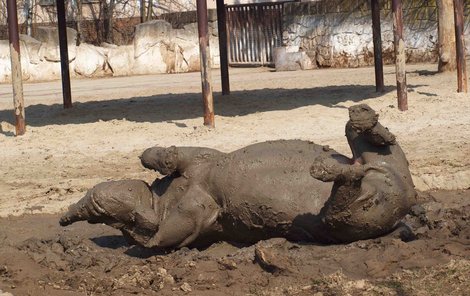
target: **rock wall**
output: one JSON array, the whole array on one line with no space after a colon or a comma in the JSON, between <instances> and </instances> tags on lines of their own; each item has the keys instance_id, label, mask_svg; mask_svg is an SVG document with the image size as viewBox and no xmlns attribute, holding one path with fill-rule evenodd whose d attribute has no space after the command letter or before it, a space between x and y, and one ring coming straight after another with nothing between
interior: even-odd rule
<instances>
[{"instance_id":1,"label":"rock wall","mask_svg":"<svg viewBox=\"0 0 470 296\"><path fill-rule=\"evenodd\" d=\"M286 48L285 52L279 51L278 59L286 62L278 70L310 69L317 67L356 67L373 65L373 48L370 5L370 0L322 0L307 2L293 2L284 4L283 20L283 44ZM70 71L73 77L94 77L108 75L117 76L137 74L177 73L200 70L198 37L195 11L184 13L163 15L164 20L156 20L135 26L134 41L129 45L118 46L104 43L100 47L83 43L76 47L76 32L68 27ZM437 9L434 1L419 1L412 0L403 2L404 6L405 40L408 63L437 61ZM40 27L33 31L33 38L21 34L21 55L23 80L48 80L60 78L60 61L56 27ZM394 63L393 35L390 0L381 1L382 35L384 63ZM218 35L215 11L209 9L210 47L213 67L219 67ZM0 40L0 82L8 82L11 78L8 40ZM466 0L466 40L467 52L470 52L470 1ZM298 51L305 52L299 56ZM311 62L306 61L307 56Z\"/></svg>"},{"instance_id":2,"label":"rock wall","mask_svg":"<svg viewBox=\"0 0 470 296\"><path fill-rule=\"evenodd\" d=\"M67 28L70 71L72 77L85 77L118 76L138 74L177 73L200 70L198 34L196 23L187 24L182 29L174 29L168 22L161 20L155 20L137 25L135 29L135 36L132 45L120 46L109 44L104 44L100 47L85 43L76 46L77 34L75 30ZM60 60L57 27L39 27L33 37L25 35L20 35L20 47L23 80L29 81L60 79ZM0 40L0 82L9 82L11 78L11 70L9 44L8 40ZM212 65L216 68L219 64L219 55L216 22L211 22L209 26Z\"/></svg>"},{"instance_id":3,"label":"rock wall","mask_svg":"<svg viewBox=\"0 0 470 296\"><path fill-rule=\"evenodd\" d=\"M283 20L284 24L283 39L283 45L287 47L292 51L305 51L319 67L356 67L373 65L373 46L370 1L366 0L347 1L343 0L333 0L329 1L301 2L285 3ZM424 62L437 62L437 9L434 1L404 1L404 17L407 63ZM393 22L391 14L390 0L381 2L382 36L384 63L394 63L393 30ZM470 26L467 26L467 50L470 50Z\"/></svg>"}]
</instances>

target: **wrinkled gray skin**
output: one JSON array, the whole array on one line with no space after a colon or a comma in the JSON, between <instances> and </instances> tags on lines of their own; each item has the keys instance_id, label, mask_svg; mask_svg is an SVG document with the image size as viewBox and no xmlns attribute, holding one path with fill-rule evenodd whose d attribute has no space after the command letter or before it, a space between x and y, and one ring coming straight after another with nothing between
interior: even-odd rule
<instances>
[{"instance_id":1,"label":"wrinkled gray skin","mask_svg":"<svg viewBox=\"0 0 470 296\"><path fill-rule=\"evenodd\" d=\"M353 154L352 160L329 148L306 141L295 140L266 142L252 145L230 153L223 153L209 148L193 147L148 148L140 157L144 167L155 170L166 176L157 180L150 186L140 180L129 180L100 183L93 188L61 218L60 223L64 226L84 219L92 223L104 223L121 230L126 237L141 245L148 247L182 247L194 243L206 243L222 240L253 242L272 237L285 237L291 240L330 243L348 242L377 236L390 232L413 204L416 196L405 156L395 141L395 137L377 121L378 116L366 104L350 107L350 119L346 127L346 135Z\"/></svg>"}]
</instances>

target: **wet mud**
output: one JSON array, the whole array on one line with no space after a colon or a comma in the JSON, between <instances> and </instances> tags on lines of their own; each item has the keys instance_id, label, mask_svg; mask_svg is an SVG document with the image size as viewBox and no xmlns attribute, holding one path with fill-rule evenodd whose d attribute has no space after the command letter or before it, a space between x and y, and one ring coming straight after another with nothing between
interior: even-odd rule
<instances>
[{"instance_id":1,"label":"wet mud","mask_svg":"<svg viewBox=\"0 0 470 296\"><path fill-rule=\"evenodd\" d=\"M59 215L32 215L0 219L0 292L18 295L293 295L444 295L452 291L452 295L470 295L470 190L456 191L423 192L418 194L418 205L414 206L401 222L407 224L389 235L378 238L328 246L302 242L294 243L281 238L264 240L252 245L229 242L216 243L205 249L187 248L166 252L128 244L119 231L101 224L91 227L85 222L78 222L66 228L58 226Z\"/></svg>"}]
</instances>

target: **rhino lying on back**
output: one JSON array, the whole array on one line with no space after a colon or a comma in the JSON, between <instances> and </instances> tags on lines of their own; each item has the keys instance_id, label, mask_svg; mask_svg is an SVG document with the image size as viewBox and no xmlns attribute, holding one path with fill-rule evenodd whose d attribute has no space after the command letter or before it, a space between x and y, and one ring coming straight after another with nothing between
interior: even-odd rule
<instances>
[{"instance_id":1,"label":"rhino lying on back","mask_svg":"<svg viewBox=\"0 0 470 296\"><path fill-rule=\"evenodd\" d=\"M130 180L106 182L96 185L76 204L72 205L59 222L63 226L83 220L93 223L104 223L118 229L135 243L148 247L182 247L197 242L213 242L219 240L254 242L272 237L284 237L290 240L329 243L348 242L380 236L391 231L416 201L416 196L405 156L392 134L378 122L378 116L368 105L356 105L349 109L350 119L346 126L346 135L353 154L352 160L327 147L301 140L281 140L254 144L230 153L223 153L209 148L193 147L148 148L140 158L144 167L157 171L166 177L157 180L150 186L141 180Z\"/></svg>"}]
</instances>

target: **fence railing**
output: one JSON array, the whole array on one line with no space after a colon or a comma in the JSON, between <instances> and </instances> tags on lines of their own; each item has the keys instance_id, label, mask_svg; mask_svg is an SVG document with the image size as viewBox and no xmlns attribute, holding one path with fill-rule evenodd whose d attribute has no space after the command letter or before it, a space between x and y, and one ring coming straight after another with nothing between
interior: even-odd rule
<instances>
[{"instance_id":1,"label":"fence railing","mask_svg":"<svg viewBox=\"0 0 470 296\"><path fill-rule=\"evenodd\" d=\"M282 21L283 7L284 3L268 3L248 4L232 5L226 6L226 18L227 22L229 62L230 65L269 65L273 64L273 49L282 45Z\"/></svg>"}]
</instances>

